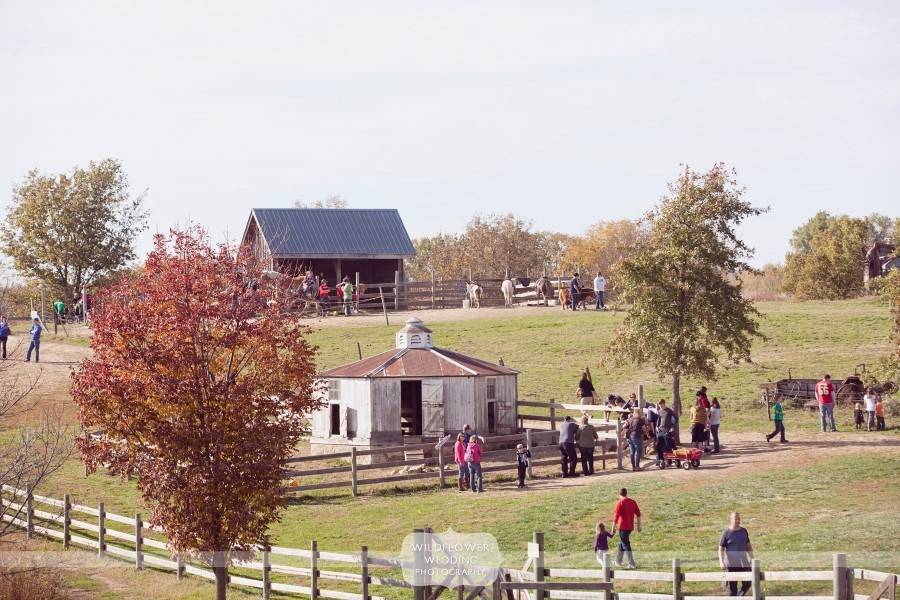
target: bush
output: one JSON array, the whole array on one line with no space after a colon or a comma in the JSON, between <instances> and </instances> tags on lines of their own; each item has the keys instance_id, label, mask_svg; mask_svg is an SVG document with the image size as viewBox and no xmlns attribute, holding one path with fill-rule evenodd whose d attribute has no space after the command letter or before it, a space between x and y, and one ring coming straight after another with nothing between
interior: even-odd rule
<instances>
[{"instance_id":1,"label":"bush","mask_svg":"<svg viewBox=\"0 0 900 600\"><path fill-rule=\"evenodd\" d=\"M0 600L62 600L67 597L59 572L47 569L25 569L23 570L0 570Z\"/></svg>"}]
</instances>

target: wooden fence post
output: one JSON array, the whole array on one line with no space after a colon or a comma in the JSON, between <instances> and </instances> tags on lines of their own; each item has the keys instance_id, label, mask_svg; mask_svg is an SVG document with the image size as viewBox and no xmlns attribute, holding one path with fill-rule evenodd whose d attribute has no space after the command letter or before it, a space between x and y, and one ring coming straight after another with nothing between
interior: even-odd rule
<instances>
[{"instance_id":1,"label":"wooden fence post","mask_svg":"<svg viewBox=\"0 0 900 600\"><path fill-rule=\"evenodd\" d=\"M444 457L444 446L442 445L437 448L438 456L439 476L439 480L440 488L444 489L446 485L445 477L445 473L444 466L445 468Z\"/></svg>"},{"instance_id":2,"label":"wooden fence post","mask_svg":"<svg viewBox=\"0 0 900 600\"><path fill-rule=\"evenodd\" d=\"M556 419L554 402L551 398L549 410L550 414L550 429L555 431L556 427Z\"/></svg>"},{"instance_id":3,"label":"wooden fence post","mask_svg":"<svg viewBox=\"0 0 900 600\"><path fill-rule=\"evenodd\" d=\"M368 550L367 546L362 546L360 555L361 577L361 590L362 600L369 600L370 597L369 592L369 578L368 555Z\"/></svg>"},{"instance_id":4,"label":"wooden fence post","mask_svg":"<svg viewBox=\"0 0 900 600\"><path fill-rule=\"evenodd\" d=\"M318 578L319 574L317 566L318 558L317 541L312 539L311 546L310 564L311 572L310 578L311 594L311 600L317 600L319 596L318 583Z\"/></svg>"},{"instance_id":5,"label":"wooden fence post","mask_svg":"<svg viewBox=\"0 0 900 600\"><path fill-rule=\"evenodd\" d=\"M833 556L833 592L834 600L854 600L848 597L847 592L847 558L845 553L835 553Z\"/></svg>"},{"instance_id":6,"label":"wooden fence post","mask_svg":"<svg viewBox=\"0 0 900 600\"><path fill-rule=\"evenodd\" d=\"M672 564L673 582L673 600L683 600L682 587L682 581L683 575L681 569L679 558L673 558Z\"/></svg>"},{"instance_id":7,"label":"wooden fence post","mask_svg":"<svg viewBox=\"0 0 900 600\"><path fill-rule=\"evenodd\" d=\"M434 551L433 550L430 543L427 544L428 550L428 560L424 566L427 567L427 565L432 564ZM431 598L433 589L431 585L425 585L423 593L425 599ZM424 533L428 536L425 538L428 542L432 541L433 528L429 527L424 528ZM428 579L429 583L432 579L429 575Z\"/></svg>"},{"instance_id":8,"label":"wooden fence post","mask_svg":"<svg viewBox=\"0 0 900 600\"><path fill-rule=\"evenodd\" d=\"M355 309L358 314L359 312L359 307L361 299L360 286L360 275L358 271L355 274L355 285L354 289L357 295L357 299L355 305Z\"/></svg>"},{"instance_id":9,"label":"wooden fence post","mask_svg":"<svg viewBox=\"0 0 900 600\"><path fill-rule=\"evenodd\" d=\"M425 538L423 529L413 529L413 542L414 546L413 550L414 576L414 583L418 583L418 581L425 569L425 564L424 551L421 547L424 543ZM422 585L413 585L413 596L414 600L425 600L425 587Z\"/></svg>"},{"instance_id":10,"label":"wooden fence post","mask_svg":"<svg viewBox=\"0 0 900 600\"><path fill-rule=\"evenodd\" d=\"M70 513L71 506L69 494L64 494L64 512L63 533L64 549L69 549L71 536L70 531L71 522Z\"/></svg>"},{"instance_id":11,"label":"wooden fence post","mask_svg":"<svg viewBox=\"0 0 900 600\"><path fill-rule=\"evenodd\" d=\"M608 552L603 552L602 569L602 577L603 581L607 583L611 581L611 577L609 564L610 556ZM603 593L604 600L611 600L611 596L610 591L606 590Z\"/></svg>"},{"instance_id":12,"label":"wooden fence post","mask_svg":"<svg viewBox=\"0 0 900 600\"><path fill-rule=\"evenodd\" d=\"M142 540L142 522L140 513L135 513L135 565L137 570L142 570L143 566Z\"/></svg>"},{"instance_id":13,"label":"wooden fence post","mask_svg":"<svg viewBox=\"0 0 900 600\"><path fill-rule=\"evenodd\" d=\"M435 308L435 285L434 272L432 268L431 275L431 307L433 311Z\"/></svg>"},{"instance_id":14,"label":"wooden fence post","mask_svg":"<svg viewBox=\"0 0 900 600\"><path fill-rule=\"evenodd\" d=\"M29 484L27 488L26 505L26 526L27 538L32 539L34 536L34 516L33 499L32 488Z\"/></svg>"},{"instance_id":15,"label":"wooden fence post","mask_svg":"<svg viewBox=\"0 0 900 600\"><path fill-rule=\"evenodd\" d=\"M270 552L270 547L267 543L263 548L262 557L262 561L263 565L262 570L263 600L269 600L271 592L271 575Z\"/></svg>"},{"instance_id":16,"label":"wooden fence post","mask_svg":"<svg viewBox=\"0 0 900 600\"><path fill-rule=\"evenodd\" d=\"M606 471L606 460L607 444L605 440L601 442L601 460L602 470Z\"/></svg>"},{"instance_id":17,"label":"wooden fence post","mask_svg":"<svg viewBox=\"0 0 900 600\"><path fill-rule=\"evenodd\" d=\"M752 580L751 581L751 591L754 600L762 600L763 597L761 585L761 564L759 559L753 559L751 565Z\"/></svg>"},{"instance_id":18,"label":"wooden fence post","mask_svg":"<svg viewBox=\"0 0 900 600\"><path fill-rule=\"evenodd\" d=\"M537 583L544 581L545 572L544 563L544 536L543 532L533 532L533 538L534 550L532 553L532 548L529 548L529 558L532 558L533 562L534 579ZM535 590L535 596L536 600L544 600L546 593L542 590Z\"/></svg>"},{"instance_id":19,"label":"wooden fence post","mask_svg":"<svg viewBox=\"0 0 900 600\"><path fill-rule=\"evenodd\" d=\"M394 279L394 292L395 290L394 299L394 310L397 311L399 310L400 300L400 271L396 269Z\"/></svg>"},{"instance_id":20,"label":"wooden fence post","mask_svg":"<svg viewBox=\"0 0 900 600\"><path fill-rule=\"evenodd\" d=\"M357 460L357 449L354 445L351 448L350 467L351 465L351 495L356 498L358 491L358 483Z\"/></svg>"},{"instance_id":21,"label":"wooden fence post","mask_svg":"<svg viewBox=\"0 0 900 600\"><path fill-rule=\"evenodd\" d=\"M98 508L98 556L102 558L105 556L106 550L106 530L105 523L106 519L105 506L103 502L100 502Z\"/></svg>"},{"instance_id":22,"label":"wooden fence post","mask_svg":"<svg viewBox=\"0 0 900 600\"><path fill-rule=\"evenodd\" d=\"M526 429L525 434L526 449L530 453L532 449L532 444L531 429ZM530 459L527 468L527 475L528 479L533 479L533 468Z\"/></svg>"},{"instance_id":23,"label":"wooden fence post","mask_svg":"<svg viewBox=\"0 0 900 600\"><path fill-rule=\"evenodd\" d=\"M616 420L616 434L617 442L616 451L617 469L622 470L623 468L623 433L622 422L621 418Z\"/></svg>"}]
</instances>

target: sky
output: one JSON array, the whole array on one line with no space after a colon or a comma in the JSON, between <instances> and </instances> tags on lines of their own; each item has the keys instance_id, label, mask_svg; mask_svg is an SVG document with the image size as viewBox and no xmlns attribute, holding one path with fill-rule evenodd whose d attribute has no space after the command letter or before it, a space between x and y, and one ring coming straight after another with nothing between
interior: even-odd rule
<instances>
[{"instance_id":1,"label":"sky","mask_svg":"<svg viewBox=\"0 0 900 600\"><path fill-rule=\"evenodd\" d=\"M783 260L791 231L818 210L862 216L876 211L900 217L900 2L468 2L293 1L289 2L125 2L0 1L0 204L5 210L15 185L32 169L55 174L111 156L122 161L134 194L145 191L151 226L137 246L146 253L153 233L191 222L203 224L215 239L240 238L251 208L287 206L339 194L353 208L398 208L412 237L462 230L472 215L511 212L531 220L535 229L579 233L595 221L639 217L659 200L684 163L701 171L720 160L735 168L750 202L772 209L742 226L741 234L756 250L755 265Z\"/></svg>"}]
</instances>

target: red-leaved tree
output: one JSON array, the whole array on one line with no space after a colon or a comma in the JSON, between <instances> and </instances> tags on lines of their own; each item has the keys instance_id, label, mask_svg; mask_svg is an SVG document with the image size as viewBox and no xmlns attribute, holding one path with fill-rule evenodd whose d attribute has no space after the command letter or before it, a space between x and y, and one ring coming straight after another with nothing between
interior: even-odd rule
<instances>
[{"instance_id":1,"label":"red-leaved tree","mask_svg":"<svg viewBox=\"0 0 900 600\"><path fill-rule=\"evenodd\" d=\"M172 551L210 561L216 576L217 598L225 598L228 565L234 553L249 551L254 544L268 543L267 529L286 504L280 491L284 461L298 443L304 415L315 407L314 350L305 339L306 330L286 309L287 298L278 281L262 277L261 264L247 252L226 246L212 247L202 228L157 235L144 269L101 295L92 314L92 355L73 376L73 394L85 432L77 442L89 473L104 465L118 475L132 475L151 510L150 522L165 529Z\"/></svg>"}]
</instances>

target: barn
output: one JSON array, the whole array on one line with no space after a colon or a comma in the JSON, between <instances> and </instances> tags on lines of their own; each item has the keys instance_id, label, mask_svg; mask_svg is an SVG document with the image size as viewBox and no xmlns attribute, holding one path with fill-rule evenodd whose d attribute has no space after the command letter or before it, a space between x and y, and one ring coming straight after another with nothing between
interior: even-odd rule
<instances>
[{"instance_id":1,"label":"barn","mask_svg":"<svg viewBox=\"0 0 900 600\"><path fill-rule=\"evenodd\" d=\"M251 247L255 254L267 262L270 269L293 275L302 273L309 269L333 283L347 275L354 281L358 272L361 283L384 283L404 280L404 260L415 255L415 250L397 209L320 209L298 208L256 208L251 210L241 243Z\"/></svg>"},{"instance_id":2,"label":"barn","mask_svg":"<svg viewBox=\"0 0 900 600\"><path fill-rule=\"evenodd\" d=\"M313 453L327 453L345 450L351 445L363 449L427 442L460 430L469 422L481 436L516 433L517 370L434 346L433 332L414 316L396 334L395 348L359 361L325 371L318 376L323 382L323 406L312 415L311 449Z\"/></svg>"}]
</instances>

